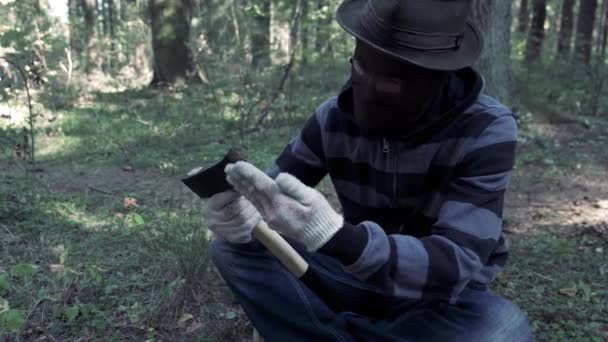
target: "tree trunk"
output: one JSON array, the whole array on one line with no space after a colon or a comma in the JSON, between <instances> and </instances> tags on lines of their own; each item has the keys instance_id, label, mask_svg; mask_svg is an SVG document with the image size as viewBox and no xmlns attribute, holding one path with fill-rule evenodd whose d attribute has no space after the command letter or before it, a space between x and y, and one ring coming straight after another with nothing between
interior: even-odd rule
<instances>
[{"instance_id":1,"label":"tree trunk","mask_svg":"<svg viewBox=\"0 0 608 342\"><path fill-rule=\"evenodd\" d=\"M221 51L220 45L221 41L220 37L221 35L221 30L217 28L224 24L221 22L226 19L220 12L219 0L204 0L204 6L200 9L204 12L204 16L206 23L204 26L204 32L208 55L212 55L220 51ZM230 7L237 6L234 3ZM232 18L233 22L234 18Z\"/></svg>"},{"instance_id":2,"label":"tree trunk","mask_svg":"<svg viewBox=\"0 0 608 342\"><path fill-rule=\"evenodd\" d=\"M71 59L80 62L82 59L83 50L82 37L82 25L80 19L81 17L79 11L80 10L79 1L75 0L68 0L69 34L69 40Z\"/></svg>"},{"instance_id":3,"label":"tree trunk","mask_svg":"<svg viewBox=\"0 0 608 342\"><path fill-rule=\"evenodd\" d=\"M580 63L583 65L588 66L590 62L593 32L594 28L597 5L597 0L581 0L580 5L577 23L577 29L574 56L575 62Z\"/></svg>"},{"instance_id":4,"label":"tree trunk","mask_svg":"<svg viewBox=\"0 0 608 342\"><path fill-rule=\"evenodd\" d=\"M528 0L521 0L520 3L518 19L518 24L517 28L518 32L522 33L522 34L526 32L528 27L529 21L529 16L530 18L528 7Z\"/></svg>"},{"instance_id":5,"label":"tree trunk","mask_svg":"<svg viewBox=\"0 0 608 342\"><path fill-rule=\"evenodd\" d=\"M100 9L101 17L101 32L103 36L109 35L108 34L109 29L108 22L108 13L106 12L107 4L107 0L101 0L101 11Z\"/></svg>"},{"instance_id":6,"label":"tree trunk","mask_svg":"<svg viewBox=\"0 0 608 342\"><path fill-rule=\"evenodd\" d=\"M474 0L472 8L472 19L483 34L485 42L483 52L477 65L478 68L483 75L486 81L486 91L500 100L510 105L516 105L514 102L514 76L511 64L511 34L512 12L511 3L508 1L498 1Z\"/></svg>"},{"instance_id":7,"label":"tree trunk","mask_svg":"<svg viewBox=\"0 0 608 342\"><path fill-rule=\"evenodd\" d=\"M108 32L110 39L110 56L108 59L109 69L113 70L115 63L113 62L117 60L116 37L115 30L116 20L115 15L116 17L115 5L113 0L106 0L107 10L107 14Z\"/></svg>"},{"instance_id":8,"label":"tree trunk","mask_svg":"<svg viewBox=\"0 0 608 342\"><path fill-rule=\"evenodd\" d=\"M317 12L315 46L315 51L320 54L324 54L331 46L329 37L331 24L334 19L333 15L327 14L327 6L329 5L327 0L317 0Z\"/></svg>"},{"instance_id":9,"label":"tree trunk","mask_svg":"<svg viewBox=\"0 0 608 342\"><path fill-rule=\"evenodd\" d=\"M154 60L154 75L151 86L164 86L173 84L180 80L188 82L200 82L189 45L192 14L192 0L150 0L149 5L151 22L152 40L152 44Z\"/></svg>"},{"instance_id":10,"label":"tree trunk","mask_svg":"<svg viewBox=\"0 0 608 342\"><path fill-rule=\"evenodd\" d=\"M600 51L599 56L601 61L605 60L606 56L606 49L608 41L608 7L604 1L604 10L603 17L604 15L604 20L603 24L601 28L602 32L600 46Z\"/></svg>"},{"instance_id":11,"label":"tree trunk","mask_svg":"<svg viewBox=\"0 0 608 342\"><path fill-rule=\"evenodd\" d=\"M526 44L525 59L526 63L531 63L538 62L540 59L542 50L542 46L545 35L545 31L544 27L547 13L546 8L546 0L533 0L533 12L531 25Z\"/></svg>"},{"instance_id":12,"label":"tree trunk","mask_svg":"<svg viewBox=\"0 0 608 342\"><path fill-rule=\"evenodd\" d=\"M558 40L557 51L557 60L569 60L571 49L572 33L574 25L574 14L573 10L574 8L575 0L563 0L562 4L561 13L561 20Z\"/></svg>"},{"instance_id":13,"label":"tree trunk","mask_svg":"<svg viewBox=\"0 0 608 342\"><path fill-rule=\"evenodd\" d=\"M310 23L309 18L309 7L310 9L309 1L302 1L302 16L300 28L301 46L302 55L301 56L302 65L308 65L308 55L310 47L310 38L309 36L310 32L309 27Z\"/></svg>"},{"instance_id":14,"label":"tree trunk","mask_svg":"<svg viewBox=\"0 0 608 342\"><path fill-rule=\"evenodd\" d=\"M101 68L101 58L98 47L97 26L96 14L97 10L97 0L81 0L81 7L83 11L84 19L84 28L83 30L84 46L86 46L85 71L89 75L93 70Z\"/></svg>"},{"instance_id":15,"label":"tree trunk","mask_svg":"<svg viewBox=\"0 0 608 342\"><path fill-rule=\"evenodd\" d=\"M270 54L271 8L270 0L256 0L255 12L253 17L254 25L251 35L252 66L257 69L270 65Z\"/></svg>"}]
</instances>

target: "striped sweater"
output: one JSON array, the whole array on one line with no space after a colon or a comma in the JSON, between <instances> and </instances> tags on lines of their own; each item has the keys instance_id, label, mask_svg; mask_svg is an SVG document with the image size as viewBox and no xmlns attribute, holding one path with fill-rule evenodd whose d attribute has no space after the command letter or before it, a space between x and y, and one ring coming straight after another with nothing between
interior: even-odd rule
<instances>
[{"instance_id":1,"label":"striped sweater","mask_svg":"<svg viewBox=\"0 0 608 342\"><path fill-rule=\"evenodd\" d=\"M485 286L492 282L507 260L508 248L502 233L502 211L504 194L508 187L515 154L517 128L515 118L510 110L481 91L483 82L481 76L472 69L464 69L452 74L433 112L427 115L428 120L416 127L404 128L404 135L389 138L365 135L355 122L352 113L352 91L347 84L339 96L330 99L320 106L307 121L302 129L277 158L270 174L275 176L280 172L289 172L309 186L315 186L328 174L341 202L345 225L319 252L338 258L349 273L389 294L400 298L414 300L436 298L453 302L468 284Z\"/></svg>"}]
</instances>

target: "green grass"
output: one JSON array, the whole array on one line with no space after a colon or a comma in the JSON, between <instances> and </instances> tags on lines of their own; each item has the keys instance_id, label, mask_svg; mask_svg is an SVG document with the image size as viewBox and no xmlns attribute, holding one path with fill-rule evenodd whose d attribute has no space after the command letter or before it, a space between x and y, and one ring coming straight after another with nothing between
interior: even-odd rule
<instances>
[{"instance_id":1,"label":"green grass","mask_svg":"<svg viewBox=\"0 0 608 342\"><path fill-rule=\"evenodd\" d=\"M538 341L605 341L608 337L608 252L605 241L591 235L568 238L561 237L550 232L544 232L537 236L519 237L515 240L511 252L511 259L506 269L498 278L495 289L518 304L523 311L527 313Z\"/></svg>"},{"instance_id":2,"label":"green grass","mask_svg":"<svg viewBox=\"0 0 608 342\"><path fill-rule=\"evenodd\" d=\"M236 147L250 160L261 167L269 167L272 159L295 133L304 116L281 115L272 119L277 127L244 136L239 135L239 127L252 124L234 119L250 104L226 98L215 101L202 89L192 89L186 92L167 93L143 90L111 94L96 94L87 105L56 113L60 118L53 122L40 122L37 138L37 160L43 173L26 174L10 166L25 163L12 158L12 144L2 144L2 167L8 172L0 174L0 332L0 340L32 340L46 335L61 340L82 338L96 340L235 340L252 332L241 311L237 315L230 295L219 290L217 275L209 271L207 248L209 237L198 211L199 203L190 192L186 195L165 185L182 186L179 180L192 167L211 163L222 157L229 147ZM150 189L117 179L126 167L138 173ZM300 104L285 98L275 104L277 114L286 108L298 113ZM19 129L4 127L2 133L9 139L19 138ZM79 176L103 185L101 190L84 182L74 183ZM124 199L135 199L137 204L128 205ZM95 175L108 178L95 181ZM24 268L32 274L22 275Z\"/></svg>"},{"instance_id":3,"label":"green grass","mask_svg":"<svg viewBox=\"0 0 608 342\"><path fill-rule=\"evenodd\" d=\"M90 103L59 113L62 117L53 122L42 123L38 133L38 159L44 172L29 174L14 170L0 173L0 310L0 340L32 340L51 335L58 340L147 340L222 341L238 340L251 332L247 321L217 284L218 278L209 268L206 253L208 235L197 211L198 202L192 197L162 186L170 183L179 186L179 178L192 167L211 163L224 154L229 145L239 148L249 160L264 169L293 136L304 119L337 85L318 86L308 78L300 80L274 105L269 129L240 137L238 114L245 113L255 100L240 97L246 90L224 91L196 87L186 92L164 93L146 90L94 95ZM534 236L514 236L510 263L495 285L496 290L514 301L528 314L539 341L602 341L608 339L608 251L605 242L592 236L567 237L552 233L550 228L544 227ZM594 162L575 152L586 147L572 141L572 153L560 155L561 146L530 144L532 149L518 163L518 172L523 175L532 164L545 169L536 179L541 182L559 172L573 172L578 164L586 165ZM113 178L98 180L111 184L112 191L99 191L83 185L68 187L79 177L98 175L100 170L110 170ZM148 177L145 189L141 183L117 180L127 167L136 171L137 178ZM3 144L1 166L10 165L12 146ZM137 205L125 205L125 197L137 199ZM527 138L538 139L533 132L528 132ZM597 145L601 150L607 141L599 141ZM193 335L187 331L199 327ZM577 155L575 162L566 159Z\"/></svg>"}]
</instances>

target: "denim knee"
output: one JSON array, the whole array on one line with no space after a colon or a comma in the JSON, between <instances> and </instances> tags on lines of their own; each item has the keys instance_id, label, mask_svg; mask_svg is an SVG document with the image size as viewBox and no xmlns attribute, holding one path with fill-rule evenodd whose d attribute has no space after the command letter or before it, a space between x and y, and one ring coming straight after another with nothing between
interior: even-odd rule
<instances>
[{"instance_id":1,"label":"denim knee","mask_svg":"<svg viewBox=\"0 0 608 342\"><path fill-rule=\"evenodd\" d=\"M214 264L222 273L229 272L235 272L238 268L247 267L247 263L252 261L260 257L268 257L268 252L260 243L255 240L244 244L237 244L231 243L222 238L218 237L211 241L208 251L211 259Z\"/></svg>"},{"instance_id":2,"label":"denim knee","mask_svg":"<svg viewBox=\"0 0 608 342\"><path fill-rule=\"evenodd\" d=\"M512 302L503 298L497 297L495 302L487 306L487 311L480 318L481 322L484 327L482 334L487 336L479 340L498 341L528 342L533 340L529 322L524 313Z\"/></svg>"}]
</instances>

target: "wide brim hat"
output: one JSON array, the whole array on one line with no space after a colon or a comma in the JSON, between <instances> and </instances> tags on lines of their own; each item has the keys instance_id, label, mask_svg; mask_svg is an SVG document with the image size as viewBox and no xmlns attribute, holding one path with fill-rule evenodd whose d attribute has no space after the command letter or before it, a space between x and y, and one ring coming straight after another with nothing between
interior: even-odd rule
<instances>
[{"instance_id":1,"label":"wide brim hat","mask_svg":"<svg viewBox=\"0 0 608 342\"><path fill-rule=\"evenodd\" d=\"M421 0L346 0L338 7L336 15L338 23L343 29L380 52L400 60L433 70L457 70L473 65L481 54L483 43L481 32L467 19L471 1ZM450 8L442 8L442 6L453 6Z\"/></svg>"}]
</instances>

